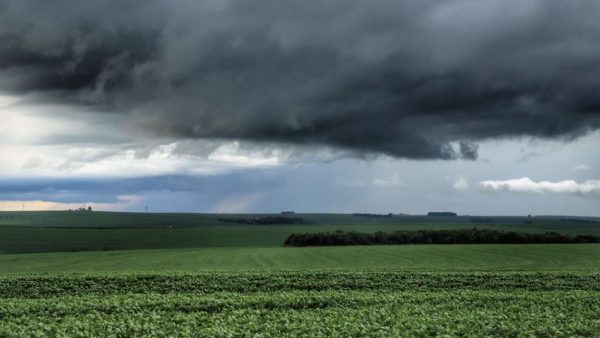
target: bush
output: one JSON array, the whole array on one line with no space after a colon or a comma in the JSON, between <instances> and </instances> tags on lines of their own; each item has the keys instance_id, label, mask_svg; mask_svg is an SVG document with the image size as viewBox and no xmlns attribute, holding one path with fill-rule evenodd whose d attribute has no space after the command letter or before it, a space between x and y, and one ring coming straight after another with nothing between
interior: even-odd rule
<instances>
[{"instance_id":1,"label":"bush","mask_svg":"<svg viewBox=\"0 0 600 338\"><path fill-rule=\"evenodd\" d=\"M600 243L600 237L589 235L578 235L574 237L554 232L540 233L528 233L506 232L494 230L479 230L475 228L460 230L435 230L401 231L386 233L382 232L370 233L348 232L343 231L297 234L293 233L284 242L284 246L333 246L356 245L380 245L403 244L539 244L544 243L548 244L565 243Z\"/></svg>"}]
</instances>

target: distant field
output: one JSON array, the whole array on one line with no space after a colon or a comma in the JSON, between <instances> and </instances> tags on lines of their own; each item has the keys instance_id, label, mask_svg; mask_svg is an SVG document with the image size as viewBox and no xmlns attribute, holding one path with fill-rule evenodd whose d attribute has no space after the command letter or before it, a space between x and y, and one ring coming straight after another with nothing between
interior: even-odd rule
<instances>
[{"instance_id":1,"label":"distant field","mask_svg":"<svg viewBox=\"0 0 600 338\"><path fill-rule=\"evenodd\" d=\"M193 226L227 224L218 220L221 218L251 218L269 216L300 217L308 224L317 225L321 224L340 225L389 224L481 224L491 226L502 225L515 226L522 225L532 229L547 226L553 226L566 229L572 227L593 229L600 226L600 217L544 216L529 217L519 216L461 216L455 217L410 215L393 215L389 217L371 217L357 216L350 214L333 214L301 213L289 215L271 214L222 214L200 213L146 213L112 212L43 211L45 212L0 212L0 225L12 225L54 227L162 227L167 226L186 227Z\"/></svg>"},{"instance_id":2,"label":"distant field","mask_svg":"<svg viewBox=\"0 0 600 338\"><path fill-rule=\"evenodd\" d=\"M65 253L23 254L0 255L0 273L115 272L170 272L227 271L273 271L344 270L349 271L364 270L419 271L519 271L574 271L590 273L600 273L600 244L557 244L553 245L537 244L535 245L431 245L385 246L330 247L306 248L254 248L248 247L224 248L186 249Z\"/></svg>"},{"instance_id":3,"label":"distant field","mask_svg":"<svg viewBox=\"0 0 600 338\"><path fill-rule=\"evenodd\" d=\"M580 234L600 235L600 223L594 223L597 219L583 219L574 221L570 218L552 217L449 217L399 216L374 218L340 214L297 214L292 217L302 217L304 224L279 225L230 224L218 221L222 214L162 214L87 212L0 212L0 253L80 251L217 247L272 247L281 246L286 238L292 233L324 232L338 230L368 232L406 230L474 228L529 232L541 232L554 231L573 235ZM252 218L265 215L224 215L230 217Z\"/></svg>"}]
</instances>

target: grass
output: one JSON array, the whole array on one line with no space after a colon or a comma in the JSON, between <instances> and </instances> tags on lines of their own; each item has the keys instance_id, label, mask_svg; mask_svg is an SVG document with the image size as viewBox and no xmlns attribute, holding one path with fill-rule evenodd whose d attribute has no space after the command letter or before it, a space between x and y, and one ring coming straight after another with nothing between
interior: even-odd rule
<instances>
[{"instance_id":1,"label":"grass","mask_svg":"<svg viewBox=\"0 0 600 338\"><path fill-rule=\"evenodd\" d=\"M0 273L73 272L146 272L150 271L159 272L175 271L184 272L211 271L235 271L258 270L262 271L285 270L366 270L447 271L480 270L494 271L509 270L552 271L577 271L600 272L600 244L538 244L536 245L428 245L289 248L273 247L255 248L247 247L161 250L143 250L69 253L23 254L0 255Z\"/></svg>"}]
</instances>

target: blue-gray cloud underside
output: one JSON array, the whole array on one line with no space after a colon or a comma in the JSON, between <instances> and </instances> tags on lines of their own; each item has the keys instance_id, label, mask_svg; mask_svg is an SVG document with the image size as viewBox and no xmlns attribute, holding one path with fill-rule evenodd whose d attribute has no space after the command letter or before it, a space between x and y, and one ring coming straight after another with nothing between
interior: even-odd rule
<instances>
[{"instance_id":1,"label":"blue-gray cloud underside","mask_svg":"<svg viewBox=\"0 0 600 338\"><path fill-rule=\"evenodd\" d=\"M221 197L236 193L242 194L254 191L269 189L269 186L275 184L266 180L260 172L255 172L251 175L241 173L211 176L164 176L110 179L56 179L48 178L0 180L0 191L2 191L2 200L38 200L65 203L80 203L84 202L105 203L119 203L119 196L126 195L133 195L148 192L190 192L211 195L216 200Z\"/></svg>"}]
</instances>

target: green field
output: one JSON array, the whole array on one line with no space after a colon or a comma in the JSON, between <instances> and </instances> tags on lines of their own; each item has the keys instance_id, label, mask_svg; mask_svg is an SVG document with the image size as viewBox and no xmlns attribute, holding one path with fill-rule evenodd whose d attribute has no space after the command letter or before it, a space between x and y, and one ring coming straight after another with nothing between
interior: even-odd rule
<instances>
[{"instance_id":1,"label":"green field","mask_svg":"<svg viewBox=\"0 0 600 338\"><path fill-rule=\"evenodd\" d=\"M433 336L560 337L592 337L600 335L600 244L462 245L403 245L293 248L281 246L289 233L343 230L366 232L427 229L484 228L513 231L600 235L598 220L557 217L492 217L482 223L473 221L473 217L442 218L419 216L397 216L386 218L371 218L331 214L302 214L303 223L291 225L259 225L222 223L215 214L159 214L47 212L41 213L0 213L0 297L0 337L130 337L134 336L177 337L286 337L309 336L334 337L429 337ZM252 217L256 215L234 215L238 217Z\"/></svg>"},{"instance_id":2,"label":"green field","mask_svg":"<svg viewBox=\"0 0 600 338\"><path fill-rule=\"evenodd\" d=\"M573 244L495 245L485 244L481 245L427 245L393 246L319 247L305 248L252 248L246 247L224 248L114 251L96 252L16 254L0 255L0 273L79 272L171 272L228 271L274 271L341 270L464 271L571 271L600 273L600 244Z\"/></svg>"},{"instance_id":3,"label":"green field","mask_svg":"<svg viewBox=\"0 0 600 338\"><path fill-rule=\"evenodd\" d=\"M263 225L223 223L217 219L224 216L217 214L151 214L92 212L34 212L16 213L0 212L0 253L85 251L182 248L227 247L268 247L281 246L290 233L322 232L339 230L365 232L408 230L474 228L527 232L543 232L552 231L569 234L590 234L600 236L600 220L595 218L584 221L574 222L569 218L551 217L485 217L494 223L480 223L481 217L462 216L458 217L396 216L387 218L371 218L340 214L303 214L293 215L303 219L305 223L288 225ZM250 218L264 215L224 215L227 217L239 217Z\"/></svg>"}]
</instances>

